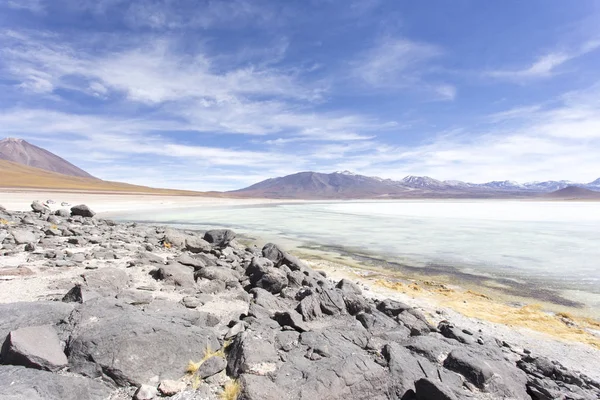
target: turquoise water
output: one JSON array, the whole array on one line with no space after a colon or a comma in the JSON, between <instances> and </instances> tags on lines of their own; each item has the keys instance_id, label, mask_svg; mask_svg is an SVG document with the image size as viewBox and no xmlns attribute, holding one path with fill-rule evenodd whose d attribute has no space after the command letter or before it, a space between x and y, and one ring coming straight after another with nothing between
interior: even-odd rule
<instances>
[{"instance_id":1,"label":"turquoise water","mask_svg":"<svg viewBox=\"0 0 600 400\"><path fill-rule=\"evenodd\" d=\"M389 266L411 272L453 275L455 278L505 287L510 293L538 297L542 300L570 305L600 308L600 203L559 202L477 201L370 201L330 202L242 206L214 206L134 212L113 216L117 219L175 225L194 229L231 228L239 233L292 246L305 246L351 253L386 260Z\"/></svg>"}]
</instances>

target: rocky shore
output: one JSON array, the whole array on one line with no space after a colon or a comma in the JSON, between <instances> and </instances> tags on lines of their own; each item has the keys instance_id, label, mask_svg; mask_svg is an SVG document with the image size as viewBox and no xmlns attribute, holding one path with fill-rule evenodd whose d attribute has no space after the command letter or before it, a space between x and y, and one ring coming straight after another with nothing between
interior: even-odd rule
<instances>
[{"instance_id":1,"label":"rocky shore","mask_svg":"<svg viewBox=\"0 0 600 400\"><path fill-rule=\"evenodd\" d=\"M84 205L54 212L35 201L30 212L12 212L0 207L0 398L5 399L207 399L303 399L600 399L600 383L555 361L538 355L535 348L521 349L480 331L468 330L445 319L434 325L422 309L394 300L369 298L361 286L348 279L334 281L272 243L260 248L241 245L232 230L217 230L200 233L147 225L121 224L96 218L93 211Z\"/></svg>"}]
</instances>

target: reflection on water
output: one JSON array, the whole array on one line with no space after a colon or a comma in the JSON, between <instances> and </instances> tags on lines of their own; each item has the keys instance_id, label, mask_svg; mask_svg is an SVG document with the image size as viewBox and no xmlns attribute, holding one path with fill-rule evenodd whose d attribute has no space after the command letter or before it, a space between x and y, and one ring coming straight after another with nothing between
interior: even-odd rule
<instances>
[{"instance_id":1,"label":"reflection on water","mask_svg":"<svg viewBox=\"0 0 600 400\"><path fill-rule=\"evenodd\" d=\"M250 206L221 206L139 212L116 216L120 219L184 225L196 229L227 227L248 235L278 242L287 241L301 245L311 244L349 249L369 255L375 255L405 266L493 278L503 283L514 282L517 288L533 287L577 293L577 300L600 306L600 203L557 202L479 201L376 201L328 202Z\"/></svg>"}]
</instances>

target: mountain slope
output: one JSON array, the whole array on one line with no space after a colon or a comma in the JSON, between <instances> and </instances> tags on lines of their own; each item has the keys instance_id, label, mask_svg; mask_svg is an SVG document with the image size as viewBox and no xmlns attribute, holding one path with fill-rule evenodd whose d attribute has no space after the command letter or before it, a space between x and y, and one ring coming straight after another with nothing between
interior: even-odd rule
<instances>
[{"instance_id":1,"label":"mountain slope","mask_svg":"<svg viewBox=\"0 0 600 400\"><path fill-rule=\"evenodd\" d=\"M44 170L9 161L0 160L0 188L19 188L36 189L69 190L103 192L135 193L152 194L179 195L209 195L208 193L185 191L181 190L159 189L123 183L106 181L94 178L74 177ZM219 195L216 193L209 194L213 196Z\"/></svg>"},{"instance_id":2,"label":"mountain slope","mask_svg":"<svg viewBox=\"0 0 600 400\"><path fill-rule=\"evenodd\" d=\"M561 199L596 199L600 200L600 192L595 191L580 187L576 186L570 186L544 195L548 198Z\"/></svg>"},{"instance_id":3,"label":"mountain slope","mask_svg":"<svg viewBox=\"0 0 600 400\"><path fill-rule=\"evenodd\" d=\"M93 176L65 160L58 156L46 150L31 144L21 139L7 138L0 141L0 159L17 163L53 172L77 177L94 178Z\"/></svg>"}]
</instances>

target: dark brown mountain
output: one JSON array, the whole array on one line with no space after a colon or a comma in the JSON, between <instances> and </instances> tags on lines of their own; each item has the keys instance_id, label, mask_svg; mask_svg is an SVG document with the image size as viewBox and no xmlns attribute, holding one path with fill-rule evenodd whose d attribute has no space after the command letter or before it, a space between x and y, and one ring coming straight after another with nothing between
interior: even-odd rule
<instances>
[{"instance_id":1,"label":"dark brown mountain","mask_svg":"<svg viewBox=\"0 0 600 400\"><path fill-rule=\"evenodd\" d=\"M543 195L548 198L559 199L589 199L591 200L596 199L600 200L600 192L594 191L584 188L576 186L571 186Z\"/></svg>"},{"instance_id":2,"label":"dark brown mountain","mask_svg":"<svg viewBox=\"0 0 600 400\"><path fill-rule=\"evenodd\" d=\"M94 178L92 175L70 163L62 158L46 150L31 144L21 139L7 138L0 141L0 160L5 160L65 175L73 176L77 177Z\"/></svg>"}]
</instances>

